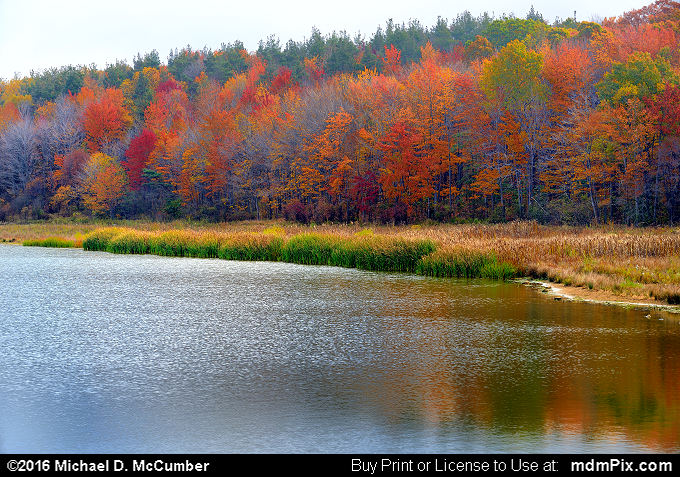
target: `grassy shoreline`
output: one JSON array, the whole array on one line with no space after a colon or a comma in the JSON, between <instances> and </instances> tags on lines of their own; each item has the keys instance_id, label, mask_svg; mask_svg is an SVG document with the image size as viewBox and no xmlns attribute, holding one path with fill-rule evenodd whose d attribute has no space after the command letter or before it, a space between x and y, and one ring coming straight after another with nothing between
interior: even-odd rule
<instances>
[{"instance_id":1,"label":"grassy shoreline","mask_svg":"<svg viewBox=\"0 0 680 477\"><path fill-rule=\"evenodd\" d=\"M229 233L208 231L174 230L152 232L123 228L104 228L96 230L85 237L83 248L89 251L105 251L113 253L149 254L165 256L205 258L217 258L231 260L279 261L299 264L336 266L373 271L406 272L429 276L504 279L513 278L516 270L498 261L493 254L465 252L454 256L446 255L436 256L436 244L428 238L405 238L397 236L377 235L370 229L365 229L350 235L316 232L302 232L287 236L282 227L273 226L260 232L233 232Z\"/></svg>"},{"instance_id":2,"label":"grassy shoreline","mask_svg":"<svg viewBox=\"0 0 680 477\"><path fill-rule=\"evenodd\" d=\"M284 222L248 222L215 224L183 222L166 223L125 221L118 223L64 223L0 224L0 241L22 241L26 245L61 246L81 246L86 250L103 250L115 253L150 253L159 255L251 260L284 261L293 263L331 265L378 271L400 271L440 277L507 279L525 277L538 279L595 292L605 292L623 299L651 299L673 305L680 304L680 228L632 228L616 226L587 228L542 226L530 221L491 225L450 225L446 224L405 226L309 225Z\"/></svg>"}]
</instances>

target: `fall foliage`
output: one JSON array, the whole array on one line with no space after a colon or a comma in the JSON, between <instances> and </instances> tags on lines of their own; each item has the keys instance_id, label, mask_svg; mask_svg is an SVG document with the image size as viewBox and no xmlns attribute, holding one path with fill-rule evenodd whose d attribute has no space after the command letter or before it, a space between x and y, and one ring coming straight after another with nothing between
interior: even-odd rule
<instances>
[{"instance_id":1,"label":"fall foliage","mask_svg":"<svg viewBox=\"0 0 680 477\"><path fill-rule=\"evenodd\" d=\"M675 224L680 217L680 3L662 0L598 24L569 18L549 24L533 10L526 18L460 15L450 22L440 19L434 28L389 23L368 40L336 34L324 37L316 29L305 43L289 42L284 49L272 38L250 53L238 41L215 51L185 49L173 52L164 65L156 52L136 58L132 67L121 61L101 71L90 68L63 67L0 83L0 219L12 218L21 212L67 214L77 211L123 217L190 217L217 220L284 217L302 221L366 221L387 222L532 219L544 223L597 224L611 222L640 225Z\"/></svg>"}]
</instances>

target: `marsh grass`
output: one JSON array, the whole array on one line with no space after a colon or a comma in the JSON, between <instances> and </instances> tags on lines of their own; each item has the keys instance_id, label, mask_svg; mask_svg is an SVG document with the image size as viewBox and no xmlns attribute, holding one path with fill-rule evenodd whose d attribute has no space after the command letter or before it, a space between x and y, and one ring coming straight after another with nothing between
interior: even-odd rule
<instances>
[{"instance_id":1,"label":"marsh grass","mask_svg":"<svg viewBox=\"0 0 680 477\"><path fill-rule=\"evenodd\" d=\"M102 242L97 246L104 247L99 250L115 253L136 254L146 254L150 253L150 240L151 234L147 232L132 230L124 230L121 232L110 236L107 234L97 237L97 240ZM84 249L89 250L90 244L86 247L84 242ZM85 243L91 238L88 236Z\"/></svg>"},{"instance_id":2,"label":"marsh grass","mask_svg":"<svg viewBox=\"0 0 680 477\"><path fill-rule=\"evenodd\" d=\"M507 280L517 276L517 270L510 264L498 260L494 253L483 252L461 249L454 249L435 252L423 258L417 269L418 274L437 277L476 278L485 278L497 280Z\"/></svg>"},{"instance_id":3,"label":"marsh grass","mask_svg":"<svg viewBox=\"0 0 680 477\"><path fill-rule=\"evenodd\" d=\"M284 237L276 233L270 234L238 233L224 237L220 244L218 252L218 258L229 260L260 261L280 261L282 256L282 251L285 241Z\"/></svg>"},{"instance_id":4,"label":"marsh grass","mask_svg":"<svg viewBox=\"0 0 680 477\"><path fill-rule=\"evenodd\" d=\"M255 233L251 232L219 233L208 231L176 230L157 232L112 227L96 230L87 235L83 243L83 249L91 251L105 251L114 253L149 254L177 257L218 258L230 260L265 261L281 261L300 264L337 266L377 271L415 272L422 258L435 250L435 245L429 240L422 240L360 235L356 236L338 236L329 234L303 233L287 237L279 231L272 233Z\"/></svg>"},{"instance_id":5,"label":"marsh grass","mask_svg":"<svg viewBox=\"0 0 680 477\"><path fill-rule=\"evenodd\" d=\"M80 241L76 240L70 240L59 237L48 237L44 239L32 239L24 240L22 244L24 246L53 247L51 248L78 248L82 246L82 238Z\"/></svg>"},{"instance_id":6,"label":"marsh grass","mask_svg":"<svg viewBox=\"0 0 680 477\"><path fill-rule=\"evenodd\" d=\"M86 235L82 245L84 250L89 251L107 251L107 248L112 239L128 231L127 229L116 227L108 227L104 228L98 229ZM123 244L117 249L122 250L117 253L123 253Z\"/></svg>"},{"instance_id":7,"label":"marsh grass","mask_svg":"<svg viewBox=\"0 0 680 477\"><path fill-rule=\"evenodd\" d=\"M314 265L325 265L376 271L415 272L422 258L435 250L434 243L426 239L406 239L395 237L382 237L371 234L361 234L347 237L309 233L292 236L282 249L282 260L287 262Z\"/></svg>"},{"instance_id":8,"label":"marsh grass","mask_svg":"<svg viewBox=\"0 0 680 477\"><path fill-rule=\"evenodd\" d=\"M83 248L121 253L148 253L160 255L250 260L285 261L304 264L330 265L378 271L400 271L442 277L509 279L515 277L530 277L631 298L650 298L680 305L680 228L641 228L614 226L588 227L566 227L544 226L531 222L492 224L395 226L372 225L369 229L358 224L336 225L304 225L287 222L247 222L214 224L195 222L158 223L150 222L122 222L116 227L95 228L97 224L0 224L0 238L9 241L39 239L39 243L46 245L55 237L73 241L78 232L91 230L83 242Z\"/></svg>"}]
</instances>

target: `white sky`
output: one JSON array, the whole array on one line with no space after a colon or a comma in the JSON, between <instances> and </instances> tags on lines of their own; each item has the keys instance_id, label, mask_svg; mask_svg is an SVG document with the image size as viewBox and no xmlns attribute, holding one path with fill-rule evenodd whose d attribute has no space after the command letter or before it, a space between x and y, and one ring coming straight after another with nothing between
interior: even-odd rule
<instances>
[{"instance_id":1,"label":"white sky","mask_svg":"<svg viewBox=\"0 0 680 477\"><path fill-rule=\"evenodd\" d=\"M368 38L391 17L397 24L417 18L426 28L434 25L438 16L451 19L467 9L475 16L487 11L499 16L503 13L513 13L518 17L524 17L532 5L551 23L556 17L567 18L576 10L578 20L615 16L627 11L649 4L654 0L572 0L568 2L551 0L514 0L510 2L498 0L344 0L325 3L321 0L274 1L162 0L0 0L0 78L10 79L17 73L22 76L54 66L95 64L99 69L120 59L132 64L132 58L139 52L143 54L154 49L158 51L162 62L166 62L170 50L190 45L196 49L207 47L217 49L221 44L241 40L249 51L257 49L258 41L273 35L279 38L282 48L289 39L300 41L308 37L314 25L325 35L335 31L345 31L352 37L359 33Z\"/></svg>"}]
</instances>

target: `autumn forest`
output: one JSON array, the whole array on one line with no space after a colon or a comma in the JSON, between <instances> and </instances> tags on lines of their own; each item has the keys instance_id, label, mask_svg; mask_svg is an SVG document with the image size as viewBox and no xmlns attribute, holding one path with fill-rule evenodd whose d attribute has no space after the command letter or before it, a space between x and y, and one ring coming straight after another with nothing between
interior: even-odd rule
<instances>
[{"instance_id":1,"label":"autumn forest","mask_svg":"<svg viewBox=\"0 0 680 477\"><path fill-rule=\"evenodd\" d=\"M598 23L571 18L549 22L533 9L524 17L459 14L454 20L441 19L433 26L387 23L367 39L336 32L325 35L316 29L302 42L289 41L283 46L272 36L250 53L238 41L214 50L185 48L171 52L164 64L156 51L136 56L131 66L122 60L101 70L92 67L63 66L0 82L0 221L80 215L119 218L235 220L282 218L304 222L378 222L383 223L535 220L540 223L577 225L611 223L639 225L677 224L680 219L680 2L659 0L647 6Z\"/></svg>"}]
</instances>

